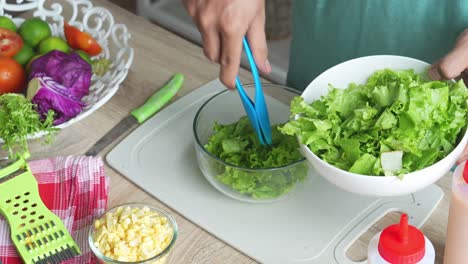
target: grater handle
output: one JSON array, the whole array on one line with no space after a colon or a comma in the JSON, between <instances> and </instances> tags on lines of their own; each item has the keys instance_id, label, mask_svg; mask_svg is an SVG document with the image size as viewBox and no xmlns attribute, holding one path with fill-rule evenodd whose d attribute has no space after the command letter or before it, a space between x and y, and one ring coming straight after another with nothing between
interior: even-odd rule
<instances>
[{"instance_id":1,"label":"grater handle","mask_svg":"<svg viewBox=\"0 0 468 264\"><path fill-rule=\"evenodd\" d=\"M21 158L16 161L9 163L8 164L8 160L5 160L4 163L7 163L5 167L0 167L0 183L6 181L6 180L4 179L13 174L17 171L23 169L27 168L25 160L22 158Z\"/></svg>"}]
</instances>

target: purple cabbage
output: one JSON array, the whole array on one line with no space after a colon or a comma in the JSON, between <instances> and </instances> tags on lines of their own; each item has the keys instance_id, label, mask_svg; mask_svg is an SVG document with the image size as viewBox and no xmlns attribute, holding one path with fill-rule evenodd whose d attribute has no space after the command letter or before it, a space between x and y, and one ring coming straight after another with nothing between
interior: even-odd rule
<instances>
[{"instance_id":1,"label":"purple cabbage","mask_svg":"<svg viewBox=\"0 0 468 264\"><path fill-rule=\"evenodd\" d=\"M75 53L66 53L56 50L54 50L34 60L31 65L31 69L29 77L30 80L41 74L44 74L60 84L67 88L67 94L70 94L76 100L80 101L82 97L89 94L89 90L92 74L92 66Z\"/></svg>"},{"instance_id":2,"label":"purple cabbage","mask_svg":"<svg viewBox=\"0 0 468 264\"><path fill-rule=\"evenodd\" d=\"M32 98L32 102L37 105L37 110L41 117L41 118L45 118L49 110L54 111L54 125L58 125L63 123L76 116L81 112L84 105L81 101L77 99L70 93L70 89L59 83L42 73L37 73L35 78L30 81L28 89L28 98ZM35 91L38 91L34 94L29 94Z\"/></svg>"}]
</instances>

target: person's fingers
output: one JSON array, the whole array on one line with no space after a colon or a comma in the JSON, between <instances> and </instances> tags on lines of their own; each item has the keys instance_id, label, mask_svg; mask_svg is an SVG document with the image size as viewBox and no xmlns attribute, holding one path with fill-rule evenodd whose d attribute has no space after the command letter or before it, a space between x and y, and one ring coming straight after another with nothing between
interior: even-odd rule
<instances>
[{"instance_id":1,"label":"person's fingers","mask_svg":"<svg viewBox=\"0 0 468 264\"><path fill-rule=\"evenodd\" d=\"M463 72L462 76L463 82L464 80L465 85L468 85L468 69L467 69Z\"/></svg>"},{"instance_id":2,"label":"person's fingers","mask_svg":"<svg viewBox=\"0 0 468 264\"><path fill-rule=\"evenodd\" d=\"M455 78L465 71L468 66L468 41L466 45L460 46L456 48L441 60L438 67L440 75L445 79L451 79Z\"/></svg>"},{"instance_id":3,"label":"person's fingers","mask_svg":"<svg viewBox=\"0 0 468 264\"><path fill-rule=\"evenodd\" d=\"M226 24L228 25L221 30L221 44L220 67L221 65L220 74L220 79L222 83L226 85L230 89L235 89L235 79L237 75L240 66L240 62L242 49L242 38L244 34L235 24Z\"/></svg>"},{"instance_id":4,"label":"person's fingers","mask_svg":"<svg viewBox=\"0 0 468 264\"><path fill-rule=\"evenodd\" d=\"M265 28L265 18L264 9L262 9L262 13L252 23L250 28L247 33L247 37L257 66L260 71L267 74L271 72L271 66L268 60L268 51L266 39Z\"/></svg>"},{"instance_id":5,"label":"person's fingers","mask_svg":"<svg viewBox=\"0 0 468 264\"><path fill-rule=\"evenodd\" d=\"M214 30L210 30L209 32L202 34L204 52L205 56L213 62L219 62L220 54L220 39L219 34L218 32Z\"/></svg>"},{"instance_id":6,"label":"person's fingers","mask_svg":"<svg viewBox=\"0 0 468 264\"><path fill-rule=\"evenodd\" d=\"M459 37L453 50L444 57L438 62L434 64L431 68L429 72L430 77L435 80L446 79L453 79L461 75L468 67L468 30L465 30Z\"/></svg>"},{"instance_id":7,"label":"person's fingers","mask_svg":"<svg viewBox=\"0 0 468 264\"><path fill-rule=\"evenodd\" d=\"M220 37L219 33L214 25L207 25L201 33L202 37L203 47L204 53L207 58L214 62L219 62L220 54Z\"/></svg>"},{"instance_id":8,"label":"person's fingers","mask_svg":"<svg viewBox=\"0 0 468 264\"><path fill-rule=\"evenodd\" d=\"M264 0L251 1L245 0L182 0L185 7L200 31L203 39L203 47L205 55L211 60L220 64L220 80L229 88L235 88L235 78L238 73L240 64L242 49L242 38L248 34L249 41L252 47L252 51L260 72L267 73L271 71L271 67L267 59L268 54L264 29L265 23L265 19Z\"/></svg>"},{"instance_id":9,"label":"person's fingers","mask_svg":"<svg viewBox=\"0 0 468 264\"><path fill-rule=\"evenodd\" d=\"M197 7L196 24L201 34L204 53L207 58L212 61L216 62L219 58L219 34L217 29L218 27L218 18L216 10L216 4L212 4L215 2L209 1L199 1Z\"/></svg>"},{"instance_id":10,"label":"person's fingers","mask_svg":"<svg viewBox=\"0 0 468 264\"><path fill-rule=\"evenodd\" d=\"M442 77L439 72L439 66L440 60L431 65L431 66L428 72L429 77L433 80L441 80L442 78Z\"/></svg>"},{"instance_id":11,"label":"person's fingers","mask_svg":"<svg viewBox=\"0 0 468 264\"><path fill-rule=\"evenodd\" d=\"M195 16L196 12L196 2L198 1L192 0L183 0L183 4L185 7L189 15L193 18Z\"/></svg>"},{"instance_id":12,"label":"person's fingers","mask_svg":"<svg viewBox=\"0 0 468 264\"><path fill-rule=\"evenodd\" d=\"M456 81L463 80L465 84L467 84L468 78L468 73L467 75L468 69L465 69L459 76L454 79Z\"/></svg>"}]
</instances>

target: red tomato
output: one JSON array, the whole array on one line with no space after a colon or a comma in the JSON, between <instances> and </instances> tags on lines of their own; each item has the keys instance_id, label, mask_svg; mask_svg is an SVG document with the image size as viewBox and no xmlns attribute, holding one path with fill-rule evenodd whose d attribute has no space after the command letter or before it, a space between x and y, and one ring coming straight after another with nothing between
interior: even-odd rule
<instances>
[{"instance_id":1,"label":"red tomato","mask_svg":"<svg viewBox=\"0 0 468 264\"><path fill-rule=\"evenodd\" d=\"M0 95L7 93L19 93L23 90L25 83L25 74L24 70L21 65L12 58L8 57L0 57Z\"/></svg>"},{"instance_id":2,"label":"red tomato","mask_svg":"<svg viewBox=\"0 0 468 264\"><path fill-rule=\"evenodd\" d=\"M15 56L21 49L23 45L23 41L21 37L16 33L10 30L4 28L0 28L0 56L4 56L11 57Z\"/></svg>"},{"instance_id":3,"label":"red tomato","mask_svg":"<svg viewBox=\"0 0 468 264\"><path fill-rule=\"evenodd\" d=\"M77 28L72 26L65 22L64 25L64 31L68 44L74 49L82 50L92 56L98 55L103 50L96 40L87 33L81 31Z\"/></svg>"}]
</instances>

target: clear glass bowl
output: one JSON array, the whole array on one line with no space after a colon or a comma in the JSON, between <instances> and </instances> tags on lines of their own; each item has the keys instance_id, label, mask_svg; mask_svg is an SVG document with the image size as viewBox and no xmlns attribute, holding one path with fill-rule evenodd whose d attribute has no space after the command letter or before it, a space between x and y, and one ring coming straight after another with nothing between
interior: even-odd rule
<instances>
[{"instance_id":1,"label":"clear glass bowl","mask_svg":"<svg viewBox=\"0 0 468 264\"><path fill-rule=\"evenodd\" d=\"M173 231L171 240L167 247L158 254L148 259L140 261L132 262L127 262L115 260L105 256L99 249L95 246L93 236L95 230L94 221L89 230L88 239L89 244L92 251L97 258L99 263L112 264L162 264L169 263L169 259L171 251L176 241L178 234L178 227L176 222L174 218L168 213L162 210L157 208L150 204L140 203L130 203L117 206L108 210L102 215L98 218L101 218L110 212L115 212L119 208L123 208L127 207L134 208L139 208L148 207L151 211L156 212L160 215L166 217L169 224L172 228Z\"/></svg>"},{"instance_id":2,"label":"clear glass bowl","mask_svg":"<svg viewBox=\"0 0 468 264\"><path fill-rule=\"evenodd\" d=\"M196 153L198 165L204 176L217 190L231 198L246 202L259 203L277 201L284 198L293 193L299 183L298 178L306 179L309 169L308 163L304 158L291 164L281 167L274 168L256 169L244 168L226 162L212 154L205 148L209 138L213 133L213 127L216 122L224 125L236 122L246 114L237 91L233 91L225 90L213 96L202 105L195 116L193 126ZM293 98L301 95L296 91L286 87L270 84L262 84L269 113L271 125L279 124L287 122L290 117L290 103ZM246 188L234 188L235 184L228 185L223 183L220 179L225 172L234 175L239 175L242 179L257 183L253 188L257 188L272 186L282 186L276 189L274 197L271 195L263 197L246 192L242 193L240 192ZM254 85L245 85L244 88L250 98L254 99ZM256 180L262 178L262 183Z\"/></svg>"}]
</instances>

